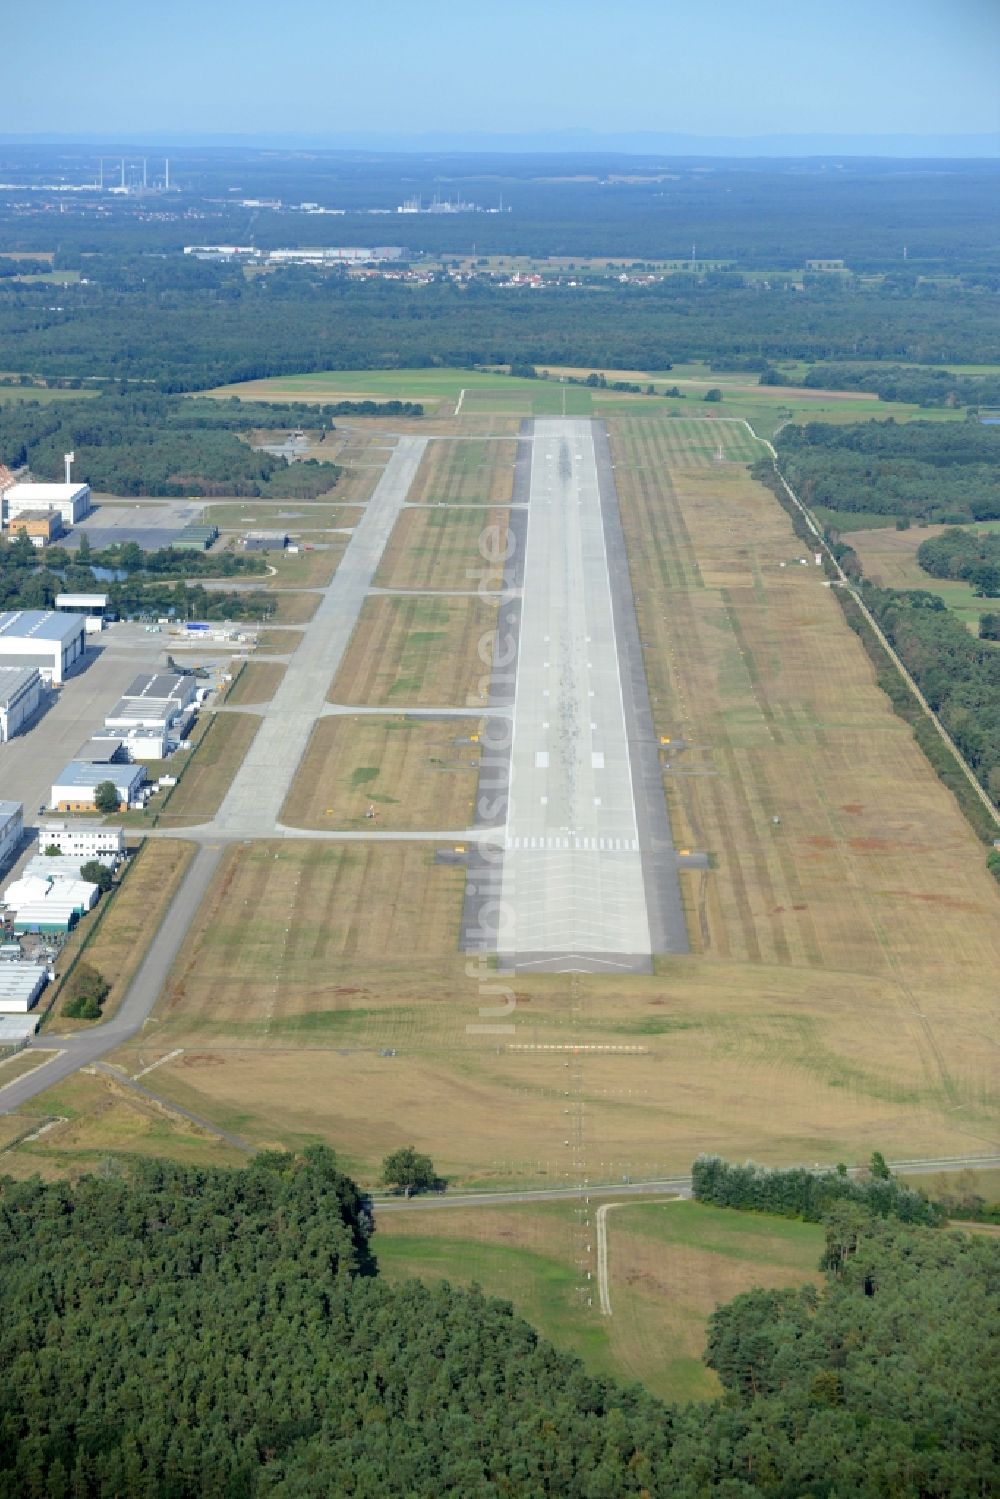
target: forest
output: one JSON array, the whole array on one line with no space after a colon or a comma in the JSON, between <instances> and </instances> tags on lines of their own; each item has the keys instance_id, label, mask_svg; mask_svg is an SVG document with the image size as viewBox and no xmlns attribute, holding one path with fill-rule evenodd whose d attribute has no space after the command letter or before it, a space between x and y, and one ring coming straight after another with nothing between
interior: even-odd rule
<instances>
[{"instance_id":1,"label":"forest","mask_svg":"<svg viewBox=\"0 0 1000 1499\"><path fill-rule=\"evenodd\" d=\"M381 1281L370 1204L323 1146L296 1156L265 1152L237 1171L150 1161L70 1182L0 1180L0 1497L208 1499L261 1495L490 1499L566 1494L607 1499L630 1495L861 1496L987 1494L1000 1482L995 1364L998 1242L874 1215L857 1203L837 1202L826 1220L823 1286L743 1294L714 1313L705 1356L724 1387L717 1402L670 1409L640 1389L589 1376L577 1360L550 1347L504 1303L444 1284Z\"/></svg>"},{"instance_id":2,"label":"forest","mask_svg":"<svg viewBox=\"0 0 1000 1499\"><path fill-rule=\"evenodd\" d=\"M332 420L314 407L277 408L270 405L172 398L149 391L123 393L109 389L94 397L46 403L31 400L0 406L0 460L12 468L28 463L36 480L61 479L65 451L75 451L75 474L95 491L124 496L226 495L313 498L334 488L341 472L337 464L310 460L292 462L252 448L244 438L269 421L285 429L303 419L332 430Z\"/></svg>"},{"instance_id":3,"label":"forest","mask_svg":"<svg viewBox=\"0 0 1000 1499\"><path fill-rule=\"evenodd\" d=\"M981 597L1000 597L1000 533L979 533L958 527L954 527L922 542L917 551L917 562L933 578L967 580Z\"/></svg>"},{"instance_id":4,"label":"forest","mask_svg":"<svg viewBox=\"0 0 1000 1499\"><path fill-rule=\"evenodd\" d=\"M254 378L319 370L493 364L562 364L657 371L683 359L753 359L761 369L780 359L941 362L971 360L1000 363L1000 305L993 291L919 283L845 286L835 277L812 277L802 290L735 272L673 275L651 286L620 284L614 276L597 287L546 286L539 290L498 286L484 279L460 286L443 276L426 285L348 278L298 266L247 280L240 265L120 256L103 251L89 259L84 280L60 288L56 304L49 284L0 283L0 336L7 368L62 379L108 378L152 382L162 391L177 392Z\"/></svg>"},{"instance_id":5,"label":"forest","mask_svg":"<svg viewBox=\"0 0 1000 1499\"><path fill-rule=\"evenodd\" d=\"M784 426L776 440L782 471L805 505L825 507L847 517L856 512L872 512L907 523L960 525L967 522L1000 518L1000 428L972 420L949 422L914 421L899 425L891 419L850 425L814 423Z\"/></svg>"},{"instance_id":6,"label":"forest","mask_svg":"<svg viewBox=\"0 0 1000 1499\"><path fill-rule=\"evenodd\" d=\"M818 365L808 370L801 383L808 388L835 388L876 394L882 401L898 401L926 407L1000 407L1000 376L957 374L949 370L929 367L890 365L860 367L841 363L833 366ZM773 373L763 383L778 384L786 383Z\"/></svg>"}]
</instances>

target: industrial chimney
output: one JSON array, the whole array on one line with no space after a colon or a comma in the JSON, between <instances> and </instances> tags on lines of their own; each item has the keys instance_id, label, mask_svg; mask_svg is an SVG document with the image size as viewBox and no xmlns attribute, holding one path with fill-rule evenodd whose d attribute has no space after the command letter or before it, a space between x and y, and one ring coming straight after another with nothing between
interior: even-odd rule
<instances>
[{"instance_id":1,"label":"industrial chimney","mask_svg":"<svg viewBox=\"0 0 1000 1499\"><path fill-rule=\"evenodd\" d=\"M68 486L71 482L71 467L75 459L75 453L71 452L64 455L65 471L65 481Z\"/></svg>"}]
</instances>

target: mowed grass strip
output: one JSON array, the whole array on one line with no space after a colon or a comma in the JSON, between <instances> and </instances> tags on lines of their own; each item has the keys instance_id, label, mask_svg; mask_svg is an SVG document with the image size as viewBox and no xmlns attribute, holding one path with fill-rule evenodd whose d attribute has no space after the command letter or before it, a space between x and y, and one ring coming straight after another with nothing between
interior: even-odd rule
<instances>
[{"instance_id":1,"label":"mowed grass strip","mask_svg":"<svg viewBox=\"0 0 1000 1499\"><path fill-rule=\"evenodd\" d=\"M498 601L473 598L415 598L382 596L366 598L347 653L327 695L332 702L373 706L428 707L481 707L487 698L498 613Z\"/></svg>"},{"instance_id":2,"label":"mowed grass strip","mask_svg":"<svg viewBox=\"0 0 1000 1499\"><path fill-rule=\"evenodd\" d=\"M438 440L428 444L408 497L411 502L482 504L507 504L511 501L517 444L515 439L465 439L451 442Z\"/></svg>"},{"instance_id":3,"label":"mowed grass strip","mask_svg":"<svg viewBox=\"0 0 1000 1499\"><path fill-rule=\"evenodd\" d=\"M443 506L431 510L405 509L398 518L375 578L376 586L391 588L458 590L497 589L502 583L503 559L506 555L508 512L501 507L460 508Z\"/></svg>"},{"instance_id":4,"label":"mowed grass strip","mask_svg":"<svg viewBox=\"0 0 1000 1499\"><path fill-rule=\"evenodd\" d=\"M473 821L478 770L480 721L476 719L432 722L398 717L344 717L322 719L316 726L281 813L281 822L297 827L418 831L468 827ZM375 821L366 816L369 807L375 808Z\"/></svg>"},{"instance_id":5,"label":"mowed grass strip","mask_svg":"<svg viewBox=\"0 0 1000 1499\"><path fill-rule=\"evenodd\" d=\"M132 863L121 885L110 895L103 895L98 909L81 923L58 961L60 973L65 973L74 954L82 949L82 959L95 967L112 986L102 1009L105 1021L113 1016L179 886L195 852L195 845L184 841L148 839L132 857ZM92 1022L74 1020L61 1015L61 994L57 993L54 1008L45 1028L51 1033L70 1033L91 1028ZM95 932L89 942L85 940L91 929Z\"/></svg>"},{"instance_id":6,"label":"mowed grass strip","mask_svg":"<svg viewBox=\"0 0 1000 1499\"><path fill-rule=\"evenodd\" d=\"M226 706L255 705L262 704L270 701L285 674L285 666L278 662L248 661L225 696Z\"/></svg>"},{"instance_id":7,"label":"mowed grass strip","mask_svg":"<svg viewBox=\"0 0 1000 1499\"><path fill-rule=\"evenodd\" d=\"M218 810L235 774L260 726L260 718L254 714L220 713L215 715L156 821L160 828L180 827L210 820Z\"/></svg>"}]
</instances>

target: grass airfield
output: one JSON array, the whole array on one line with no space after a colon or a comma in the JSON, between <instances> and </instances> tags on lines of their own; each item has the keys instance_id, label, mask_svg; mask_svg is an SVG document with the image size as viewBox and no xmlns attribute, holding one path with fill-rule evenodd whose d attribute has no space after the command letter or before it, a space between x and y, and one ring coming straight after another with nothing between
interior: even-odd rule
<instances>
[{"instance_id":1,"label":"grass airfield","mask_svg":"<svg viewBox=\"0 0 1000 1499\"><path fill-rule=\"evenodd\" d=\"M331 1143L348 1169L370 1183L388 1149L413 1142L456 1184L515 1188L679 1174L701 1150L771 1162L865 1160L874 1147L893 1157L983 1154L997 1148L996 1080L988 1050L999 951L997 888L983 867L982 849L874 681L867 659L775 499L747 475L759 448L737 417L757 410L764 394L726 389L721 409L545 383L544 399L565 393L608 421L657 733L663 738L663 779L677 842L709 853L711 868L683 874L692 956L660 959L652 976L517 975L509 1041L471 1031L496 1000L497 976L458 951L465 872L425 842L350 844L307 839L231 845L144 1035L110 1059L122 1077L78 1076L37 1100L3 1148L3 1169L19 1175L92 1169L108 1156L153 1153L200 1161L239 1159L239 1151L177 1110L258 1147ZM575 1205L386 1216L377 1243L389 1273L442 1274L504 1295L593 1368L637 1378L678 1399L713 1393L714 1383L698 1360L711 1306L750 1285L801 1283L814 1275L819 1231L769 1220L751 1232L682 1204L628 1204L609 1215L614 1316L609 1324L587 1301L594 1232ZM369 800L407 832L452 826L473 793L483 642L495 616L489 599L370 597L329 700L388 712L323 719L293 783L284 818L307 830L358 829ZM511 396L530 415L540 382L423 370L444 415L426 426L474 439L429 443L410 500L434 510L404 510L377 582L388 588L464 589L481 525L503 526L512 485ZM215 784L256 717L227 715L216 753L170 813L196 822L224 788ZM233 691L233 705L259 706L275 690L282 668L256 662ZM466 708L463 718L429 722L404 718L409 706ZM368 378L376 395L402 395L404 371ZM288 622L307 620L314 594L287 592ZM149 1066L153 1104L124 1084Z\"/></svg>"}]
</instances>

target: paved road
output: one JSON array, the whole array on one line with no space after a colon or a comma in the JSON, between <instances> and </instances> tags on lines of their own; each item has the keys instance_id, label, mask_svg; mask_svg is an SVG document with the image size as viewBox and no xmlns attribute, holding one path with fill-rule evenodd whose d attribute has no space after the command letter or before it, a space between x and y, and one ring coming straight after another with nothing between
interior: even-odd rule
<instances>
[{"instance_id":1,"label":"paved road","mask_svg":"<svg viewBox=\"0 0 1000 1499\"><path fill-rule=\"evenodd\" d=\"M262 724L213 822L213 829L230 837L272 837L280 820L280 811L315 724L325 708L327 692L344 655L389 536L402 507L427 443L424 438L401 437L314 615L305 628L303 638L263 716Z\"/></svg>"},{"instance_id":2,"label":"paved road","mask_svg":"<svg viewBox=\"0 0 1000 1499\"><path fill-rule=\"evenodd\" d=\"M668 1194L690 1198L692 1185L690 1176L625 1183L589 1183L572 1187L500 1192L460 1193L422 1196L409 1199L397 1198L375 1199L376 1212L439 1210L507 1206L593 1198L626 1198ZM1000 1167L1000 1155L916 1159L888 1162L896 1176L924 1175L965 1170L992 1170ZM855 1168L850 1174L858 1175Z\"/></svg>"},{"instance_id":3,"label":"paved road","mask_svg":"<svg viewBox=\"0 0 1000 1499\"><path fill-rule=\"evenodd\" d=\"M51 1030L35 1038L31 1045L48 1048L58 1044L61 1053L34 1073L0 1090L0 1113L9 1113L81 1068L92 1064L139 1032L145 1024L162 989L167 976L213 878L221 856L221 846L204 846L198 851L113 1019L91 1030L63 1038Z\"/></svg>"},{"instance_id":4,"label":"paved road","mask_svg":"<svg viewBox=\"0 0 1000 1499\"><path fill-rule=\"evenodd\" d=\"M497 947L504 966L616 970L650 966L651 945L593 436L590 422L554 419L535 422L513 735L511 793L501 895L505 916Z\"/></svg>"}]
</instances>

